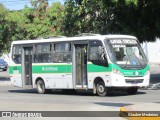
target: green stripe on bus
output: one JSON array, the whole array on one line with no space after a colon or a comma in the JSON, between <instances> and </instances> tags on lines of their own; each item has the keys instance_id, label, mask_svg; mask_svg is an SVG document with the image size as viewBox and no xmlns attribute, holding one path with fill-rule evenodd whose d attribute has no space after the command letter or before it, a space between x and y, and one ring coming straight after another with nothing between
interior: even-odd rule
<instances>
[{"instance_id":1,"label":"green stripe on bus","mask_svg":"<svg viewBox=\"0 0 160 120\"><path fill-rule=\"evenodd\" d=\"M118 70L125 76L131 77L129 76L133 77L131 76L144 76L149 69L149 65L148 65L143 69L138 69L138 68L134 70L127 70L123 69L118 66L114 64L112 64L112 69L114 69L114 68Z\"/></svg>"},{"instance_id":2,"label":"green stripe on bus","mask_svg":"<svg viewBox=\"0 0 160 120\"><path fill-rule=\"evenodd\" d=\"M36 66L38 65L34 66L33 64L32 68L32 72L35 73L64 73L68 72L66 73L71 73L72 71L72 65L42 65ZM102 72L111 71L111 67L105 67L92 64L88 64L88 72ZM12 74L22 73L22 67L20 66L10 66L10 68L9 73Z\"/></svg>"},{"instance_id":3,"label":"green stripe on bus","mask_svg":"<svg viewBox=\"0 0 160 120\"><path fill-rule=\"evenodd\" d=\"M114 64L109 64L108 67L100 66L92 64L88 64L88 72L110 72L113 70L111 69L116 69L120 71L124 76L143 76L145 75L147 70L149 70L149 65L145 66L147 67L141 70L125 70L121 68ZM37 66L39 65L34 66L33 64L32 68L32 72L35 73L40 73L38 74L45 73L71 73L72 71L72 65L68 65L69 64L65 65L41 65ZM22 72L22 67L20 66L10 66L9 73L12 74L21 74Z\"/></svg>"}]
</instances>

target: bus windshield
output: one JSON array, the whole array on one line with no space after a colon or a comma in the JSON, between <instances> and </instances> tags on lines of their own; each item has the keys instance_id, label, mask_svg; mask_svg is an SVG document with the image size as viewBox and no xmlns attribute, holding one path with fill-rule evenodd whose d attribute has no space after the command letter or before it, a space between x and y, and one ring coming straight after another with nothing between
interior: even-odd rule
<instances>
[{"instance_id":1,"label":"bus windshield","mask_svg":"<svg viewBox=\"0 0 160 120\"><path fill-rule=\"evenodd\" d=\"M132 39L110 39L112 40L107 40L105 41L108 53L110 58L113 63L115 63L121 67L121 68L126 69L144 69L142 68L146 67L147 63L147 59L142 49L136 40Z\"/></svg>"}]
</instances>

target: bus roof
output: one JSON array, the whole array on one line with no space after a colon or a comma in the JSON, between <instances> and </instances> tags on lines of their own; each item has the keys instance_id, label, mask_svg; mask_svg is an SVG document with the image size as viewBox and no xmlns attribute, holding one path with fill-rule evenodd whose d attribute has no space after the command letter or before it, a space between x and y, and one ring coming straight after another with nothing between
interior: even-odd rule
<instances>
[{"instance_id":1,"label":"bus roof","mask_svg":"<svg viewBox=\"0 0 160 120\"><path fill-rule=\"evenodd\" d=\"M123 38L134 39L138 39L134 36L126 35L94 35L96 36L90 35L92 36L85 36L71 37L66 37L56 38L58 37L53 38L41 39L27 40L21 40L13 41L12 44L23 44L36 43L40 43L51 42L66 41L74 41L78 40L76 41L81 40L90 40L94 39L93 40L97 39L101 40L106 39L110 39Z\"/></svg>"}]
</instances>

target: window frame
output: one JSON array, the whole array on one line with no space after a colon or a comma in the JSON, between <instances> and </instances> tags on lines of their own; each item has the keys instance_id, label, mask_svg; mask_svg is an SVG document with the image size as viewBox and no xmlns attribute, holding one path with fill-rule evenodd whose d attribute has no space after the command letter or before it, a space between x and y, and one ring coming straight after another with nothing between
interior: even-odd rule
<instances>
[{"instance_id":1,"label":"window frame","mask_svg":"<svg viewBox=\"0 0 160 120\"><path fill-rule=\"evenodd\" d=\"M57 42L53 43L54 45L53 61L55 63L67 63L72 61L72 46L71 42ZM69 44L69 48L66 52L66 50L62 51L59 52L59 50L57 53L56 46L57 45L59 44ZM57 58L58 57L60 58ZM67 60L64 60L65 59Z\"/></svg>"},{"instance_id":2,"label":"window frame","mask_svg":"<svg viewBox=\"0 0 160 120\"><path fill-rule=\"evenodd\" d=\"M50 59L49 58L47 62L47 58L45 61L45 56L42 62L42 59L40 62L39 56L42 55L43 56L45 55L49 56L50 54L50 58L52 58L52 51L53 43L52 42L49 42L45 43L40 43L34 44L34 48L33 57L33 63L52 63L53 61L54 60ZM51 51L47 52L42 52L42 46L44 45L48 45L46 44L50 45L50 49L49 50ZM36 46L39 46L37 45L41 45L41 51L39 52L37 52L37 50ZM38 58L36 58L36 57L37 57ZM37 62L36 60L37 59ZM43 57L42 57L42 58L43 58Z\"/></svg>"},{"instance_id":3,"label":"window frame","mask_svg":"<svg viewBox=\"0 0 160 120\"><path fill-rule=\"evenodd\" d=\"M22 60L22 45L18 44L14 44L12 48L12 56L11 55L12 61L16 64L21 64ZM19 47L20 47L21 50L20 53L16 54L18 53L15 53L17 45ZM18 55L20 56L16 58L20 58L19 61L19 62L14 60L16 59L12 57L15 56L15 55L18 56ZM14 50L15 47L15 52Z\"/></svg>"},{"instance_id":4,"label":"window frame","mask_svg":"<svg viewBox=\"0 0 160 120\"><path fill-rule=\"evenodd\" d=\"M108 67L107 53L106 52L104 48L105 48L105 44L104 46L103 41L99 40L95 40L97 39L90 41L89 42L88 56L88 61L92 62L93 64L101 66ZM91 47L96 47L97 46L101 46L103 50L103 57L104 59L101 58L101 57L97 60L90 60L91 51ZM93 42L98 42L98 43L94 45ZM101 54L100 56L102 56Z\"/></svg>"}]
</instances>

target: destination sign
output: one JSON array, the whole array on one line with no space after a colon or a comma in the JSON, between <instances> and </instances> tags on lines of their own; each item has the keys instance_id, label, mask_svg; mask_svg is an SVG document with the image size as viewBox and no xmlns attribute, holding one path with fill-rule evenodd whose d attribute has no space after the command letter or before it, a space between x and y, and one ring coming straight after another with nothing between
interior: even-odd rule
<instances>
[{"instance_id":1,"label":"destination sign","mask_svg":"<svg viewBox=\"0 0 160 120\"><path fill-rule=\"evenodd\" d=\"M126 39L113 39L109 41L112 43L110 44L137 44L137 41L136 40Z\"/></svg>"}]
</instances>

